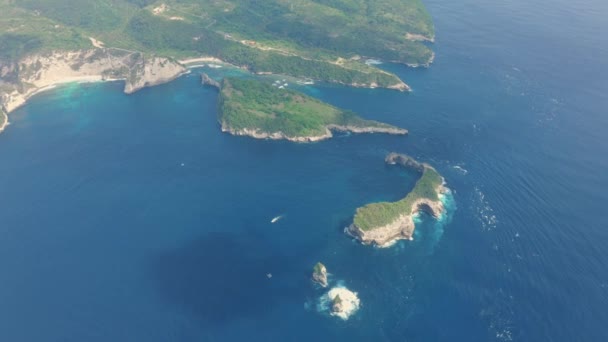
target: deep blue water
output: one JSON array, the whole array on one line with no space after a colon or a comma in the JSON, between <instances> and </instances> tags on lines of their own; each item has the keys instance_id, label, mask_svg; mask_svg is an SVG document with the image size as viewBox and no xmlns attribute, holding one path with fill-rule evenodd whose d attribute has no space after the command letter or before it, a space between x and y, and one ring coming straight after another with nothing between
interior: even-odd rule
<instances>
[{"instance_id":1,"label":"deep blue water","mask_svg":"<svg viewBox=\"0 0 608 342\"><path fill-rule=\"evenodd\" d=\"M122 95L120 83L66 86L40 95L10 116L11 125L0 137L0 341L308 341L312 340L405 341L605 341L608 336L608 143L608 19L608 5L604 0L464 1L427 0L437 28L436 62L429 70L386 65L413 86L413 93L320 86L305 89L310 94L368 117L409 128L410 136L355 135L310 145L252 140L221 134L216 123L216 92L200 86L195 74L130 96ZM434 165L445 177L458 205L449 223L439 224L423 217L414 242L402 242L390 249L369 248L353 242L341 232L358 206L371 201L398 199L415 181L415 175L382 164L386 152L404 152ZM358 294L363 307L346 322L315 311L316 300L324 293L309 282L310 269L319 259L329 267L334 284L339 281ZM269 224L273 216L286 215L277 224Z\"/></svg>"}]
</instances>

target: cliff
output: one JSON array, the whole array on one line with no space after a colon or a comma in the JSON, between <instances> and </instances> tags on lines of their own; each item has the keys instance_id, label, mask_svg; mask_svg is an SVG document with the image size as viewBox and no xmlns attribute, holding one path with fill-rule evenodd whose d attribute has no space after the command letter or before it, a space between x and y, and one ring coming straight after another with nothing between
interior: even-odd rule
<instances>
[{"instance_id":1,"label":"cliff","mask_svg":"<svg viewBox=\"0 0 608 342\"><path fill-rule=\"evenodd\" d=\"M345 229L346 233L354 237L364 244L372 244L382 247L389 246L394 242L401 239L411 240L415 229L414 216L422 211L438 219L444 211L444 207L440 197L446 192L443 179L431 165L420 163L408 156L392 153L386 157L386 163L393 165L398 165L420 173L421 176L412 190L405 198L396 202L391 202L372 203L358 209L352 224Z\"/></svg>"},{"instance_id":2,"label":"cliff","mask_svg":"<svg viewBox=\"0 0 608 342\"><path fill-rule=\"evenodd\" d=\"M141 53L117 49L95 48L96 49L30 55L15 63L4 62L0 61L0 106L8 113L24 104L28 98L40 91L61 83L78 82L89 82L109 80L125 80L124 92L129 94L148 86L153 86L170 81L187 72L186 68L180 64L170 59L152 56L148 57Z\"/></svg>"},{"instance_id":3,"label":"cliff","mask_svg":"<svg viewBox=\"0 0 608 342\"><path fill-rule=\"evenodd\" d=\"M9 123L8 121L8 117L0 108L0 132L2 132L6 127Z\"/></svg>"},{"instance_id":4,"label":"cliff","mask_svg":"<svg viewBox=\"0 0 608 342\"><path fill-rule=\"evenodd\" d=\"M216 88L217 89L221 89L221 85L220 82L217 81L208 76L206 73L201 73L201 83L204 85Z\"/></svg>"}]
</instances>

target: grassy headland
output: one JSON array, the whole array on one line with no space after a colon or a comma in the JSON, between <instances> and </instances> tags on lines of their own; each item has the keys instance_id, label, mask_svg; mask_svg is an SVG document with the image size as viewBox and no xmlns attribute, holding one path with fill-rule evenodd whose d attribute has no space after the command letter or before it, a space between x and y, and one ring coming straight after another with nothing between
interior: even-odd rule
<instances>
[{"instance_id":1,"label":"grassy headland","mask_svg":"<svg viewBox=\"0 0 608 342\"><path fill-rule=\"evenodd\" d=\"M218 119L222 126L223 130L239 135L248 135L260 138L285 139L297 141L314 141L331 137L330 129L358 132L378 132L398 134L407 134L405 130L386 124L361 118L353 112L344 111L299 92L289 89L281 89L265 82L236 78L225 78L222 83L220 91L220 110Z\"/></svg>"},{"instance_id":2,"label":"grassy headland","mask_svg":"<svg viewBox=\"0 0 608 342\"><path fill-rule=\"evenodd\" d=\"M367 231L388 225L398 220L400 216L407 215L411 215L414 211L418 209L415 204L419 200L424 199L432 201L439 201L437 189L441 187L443 179L436 170L427 165L423 165L424 167L421 176L410 193L404 198L396 202L388 202L372 203L357 209L354 219L354 225L363 231Z\"/></svg>"}]
</instances>

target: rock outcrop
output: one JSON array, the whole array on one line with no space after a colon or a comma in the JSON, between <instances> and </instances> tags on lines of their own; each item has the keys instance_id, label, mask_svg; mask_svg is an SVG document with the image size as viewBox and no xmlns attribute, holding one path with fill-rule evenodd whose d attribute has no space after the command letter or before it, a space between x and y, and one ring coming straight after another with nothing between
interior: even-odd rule
<instances>
[{"instance_id":1,"label":"rock outcrop","mask_svg":"<svg viewBox=\"0 0 608 342\"><path fill-rule=\"evenodd\" d=\"M385 158L385 162L390 165L394 165L399 164L407 169L411 169L421 173L424 172L425 165L416 161L415 159L406 155L394 153L391 153Z\"/></svg>"},{"instance_id":2,"label":"rock outcrop","mask_svg":"<svg viewBox=\"0 0 608 342\"><path fill-rule=\"evenodd\" d=\"M201 83L204 85L212 87L219 89L221 89L221 85L220 82L217 81L208 76L206 73L201 73Z\"/></svg>"},{"instance_id":3,"label":"rock outcrop","mask_svg":"<svg viewBox=\"0 0 608 342\"><path fill-rule=\"evenodd\" d=\"M24 58L17 63L0 62L0 106L8 113L24 104L28 98L40 91L61 83L78 82L89 82L109 80L125 80L125 85L124 89L125 93L132 93L145 87L161 84L172 80L187 72L186 68L177 62L166 58L145 55L141 53L118 49L104 48L64 52L56 52L31 55Z\"/></svg>"},{"instance_id":4,"label":"rock outcrop","mask_svg":"<svg viewBox=\"0 0 608 342\"><path fill-rule=\"evenodd\" d=\"M364 244L386 247L401 239L412 240L415 227L414 216L420 212L424 212L436 218L440 218L445 209L440 197L449 190L444 186L444 180L430 165L418 162L409 156L395 153L391 153L386 157L385 162L390 165L398 164L408 169L421 173L421 177L417 182L414 188L404 199L393 203L375 203L358 209L353 223L345 229L345 233L355 238ZM394 219L387 219L388 212L394 215Z\"/></svg>"},{"instance_id":5,"label":"rock outcrop","mask_svg":"<svg viewBox=\"0 0 608 342\"><path fill-rule=\"evenodd\" d=\"M8 117L0 108L0 132L2 132L6 127L9 123L8 122Z\"/></svg>"},{"instance_id":6,"label":"rock outcrop","mask_svg":"<svg viewBox=\"0 0 608 342\"><path fill-rule=\"evenodd\" d=\"M221 128L222 132L229 133L236 136L247 136L258 139L281 140L287 140L292 142L307 143L316 142L329 139L334 136L332 131L343 132L348 132L357 134L362 133L374 133L394 135L407 135L408 131L405 129L389 127L361 127L353 126L327 125L324 133L319 135L309 136L289 136L281 132L269 133L254 129L243 129L237 130L230 127L226 122L220 121Z\"/></svg>"},{"instance_id":7,"label":"rock outcrop","mask_svg":"<svg viewBox=\"0 0 608 342\"><path fill-rule=\"evenodd\" d=\"M323 287L327 287L328 285L328 275L326 267L322 263L318 262L314 267L313 269L312 280L317 283Z\"/></svg>"}]
</instances>

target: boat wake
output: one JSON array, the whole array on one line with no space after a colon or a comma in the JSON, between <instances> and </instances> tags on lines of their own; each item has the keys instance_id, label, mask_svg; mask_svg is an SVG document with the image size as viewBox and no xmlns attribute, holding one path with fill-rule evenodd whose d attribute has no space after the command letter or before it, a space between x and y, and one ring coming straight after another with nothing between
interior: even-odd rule
<instances>
[{"instance_id":1,"label":"boat wake","mask_svg":"<svg viewBox=\"0 0 608 342\"><path fill-rule=\"evenodd\" d=\"M285 215L280 215L275 217L271 220L271 224L272 222L273 224L277 222L283 218L284 216Z\"/></svg>"}]
</instances>

